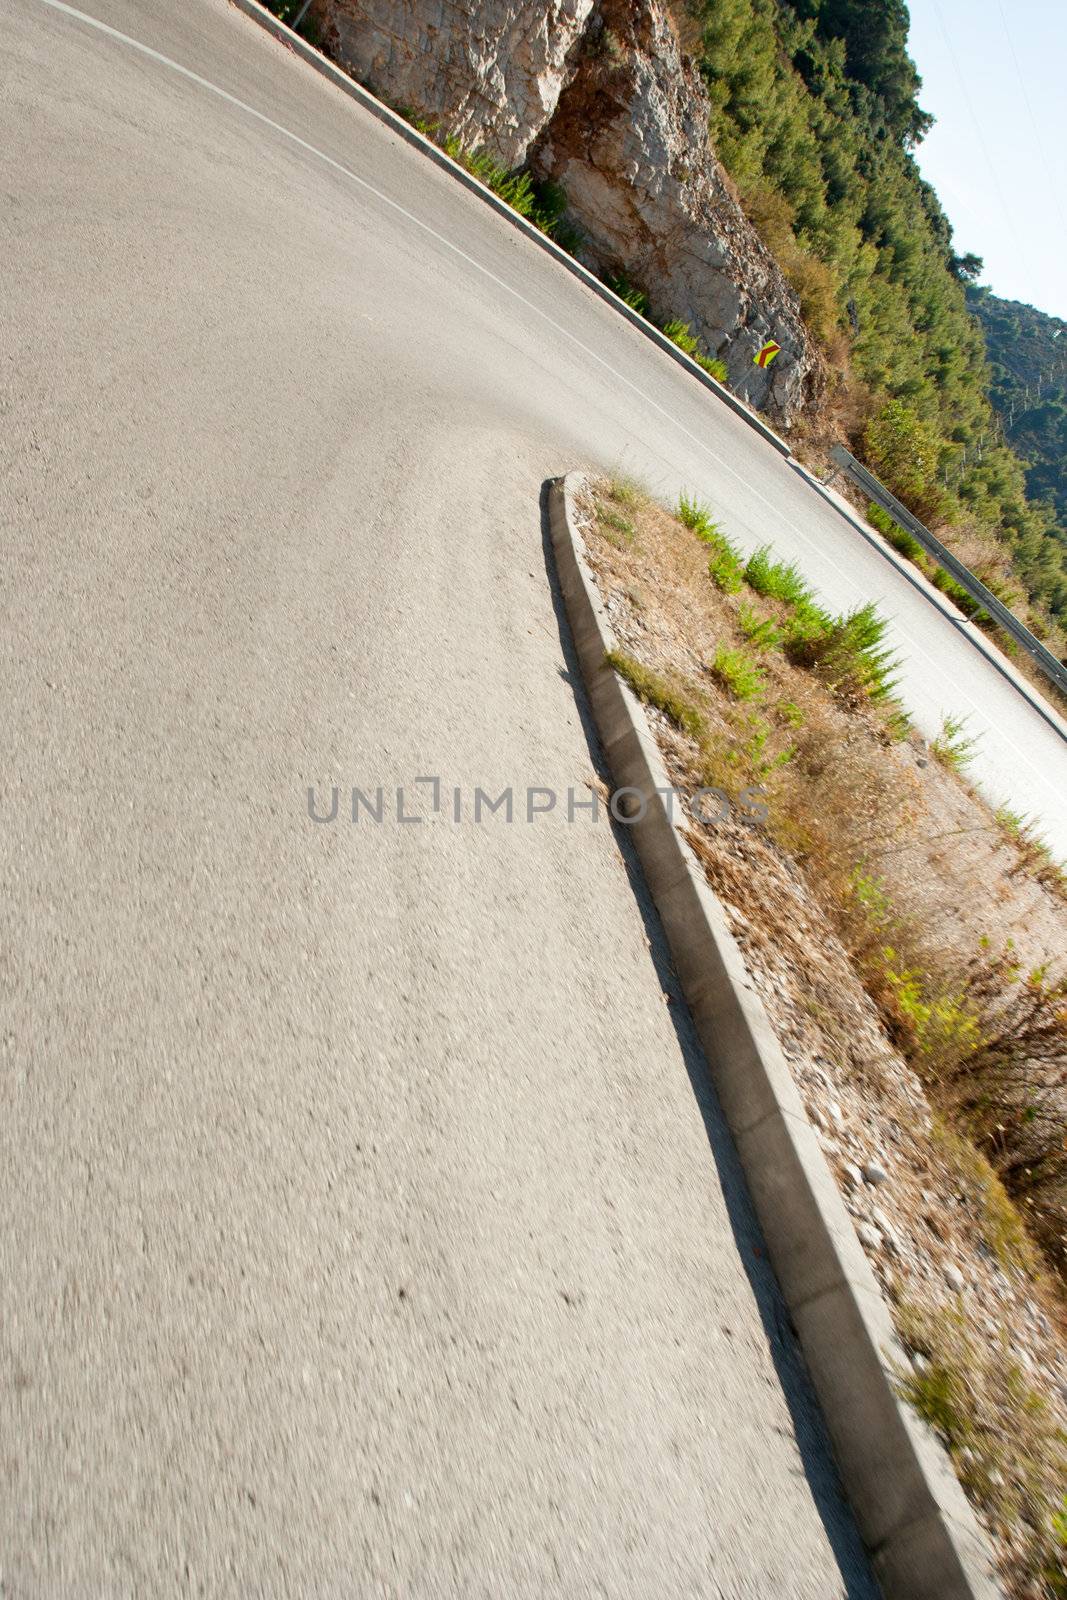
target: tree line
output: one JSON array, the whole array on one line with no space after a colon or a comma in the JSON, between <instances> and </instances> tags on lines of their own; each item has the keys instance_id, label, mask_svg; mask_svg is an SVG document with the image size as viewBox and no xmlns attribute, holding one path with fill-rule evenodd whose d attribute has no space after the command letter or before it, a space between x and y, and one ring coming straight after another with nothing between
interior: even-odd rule
<instances>
[{"instance_id":1,"label":"tree line","mask_svg":"<svg viewBox=\"0 0 1067 1600\"><path fill-rule=\"evenodd\" d=\"M933 121L918 103L922 80L907 53L908 12L901 0L691 0L687 29L711 100L711 136L747 210L796 291L808 327L826 354L854 447L918 515L942 528L996 535L1032 599L1058 621L1067 622L1067 515L1053 475L1039 468L1030 479L1011 438L1026 448L1060 426L1059 413L1025 431L1002 428L992 404L1007 394L1003 354L991 369L983 329L969 305L967 291L983 267L978 257L956 254L951 225L912 153Z\"/></svg>"}]
</instances>

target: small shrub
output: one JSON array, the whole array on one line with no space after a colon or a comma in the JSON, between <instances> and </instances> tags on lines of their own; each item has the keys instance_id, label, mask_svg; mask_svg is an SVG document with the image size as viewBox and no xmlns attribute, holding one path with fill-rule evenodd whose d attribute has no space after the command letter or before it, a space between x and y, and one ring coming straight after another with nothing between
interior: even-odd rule
<instances>
[{"instance_id":1,"label":"small shrub","mask_svg":"<svg viewBox=\"0 0 1067 1600\"><path fill-rule=\"evenodd\" d=\"M728 789L739 784L764 783L777 771L790 762L795 752L793 746L772 750L773 727L763 716L749 714L736 724L737 739L731 741L720 735L702 739L699 772L699 783L707 787Z\"/></svg>"},{"instance_id":2,"label":"small shrub","mask_svg":"<svg viewBox=\"0 0 1067 1600\"><path fill-rule=\"evenodd\" d=\"M703 505L683 494L679 501L677 514L680 521L714 552L709 562L709 574L718 587L727 593L738 593L743 583L744 562L740 553Z\"/></svg>"},{"instance_id":3,"label":"small shrub","mask_svg":"<svg viewBox=\"0 0 1067 1600\"><path fill-rule=\"evenodd\" d=\"M901 742L907 738L912 730L913 725L910 715L900 703L896 701L887 702L884 725L891 739L896 742Z\"/></svg>"},{"instance_id":4,"label":"small shrub","mask_svg":"<svg viewBox=\"0 0 1067 1600\"><path fill-rule=\"evenodd\" d=\"M961 612L981 626L991 626L992 620L989 615L979 603L942 567L937 566L931 575L931 582L954 603Z\"/></svg>"},{"instance_id":5,"label":"small shrub","mask_svg":"<svg viewBox=\"0 0 1067 1600\"><path fill-rule=\"evenodd\" d=\"M834 625L834 618L815 602L804 601L794 607L785 624L783 644L789 654L799 656L806 645L813 645L830 633Z\"/></svg>"},{"instance_id":6,"label":"small shrub","mask_svg":"<svg viewBox=\"0 0 1067 1600\"><path fill-rule=\"evenodd\" d=\"M483 150L467 148L455 135L444 133L440 125L418 117L405 108L396 108L425 136L434 140L450 157L483 183L514 210L572 254L581 245L581 233L565 222L566 194L562 187L550 181L537 182L525 168L510 169Z\"/></svg>"},{"instance_id":7,"label":"small shrub","mask_svg":"<svg viewBox=\"0 0 1067 1600\"><path fill-rule=\"evenodd\" d=\"M719 527L705 506L683 493L679 499L677 513L679 520L705 543L718 545L722 538Z\"/></svg>"},{"instance_id":8,"label":"small shrub","mask_svg":"<svg viewBox=\"0 0 1067 1600\"><path fill-rule=\"evenodd\" d=\"M750 719L748 734L742 746L743 752L753 776L761 781L789 763L795 755L795 746L789 744L772 754L769 747L773 732L771 724L762 717L753 715Z\"/></svg>"},{"instance_id":9,"label":"small shrub","mask_svg":"<svg viewBox=\"0 0 1067 1600\"><path fill-rule=\"evenodd\" d=\"M725 382L728 374L724 363L700 353L700 341L687 323L675 319L663 325L662 332L687 355L719 382Z\"/></svg>"},{"instance_id":10,"label":"small shrub","mask_svg":"<svg viewBox=\"0 0 1067 1600\"><path fill-rule=\"evenodd\" d=\"M902 1031L907 1039L912 1056L917 1055L929 1063L938 1063L938 1071L943 1071L946 1063L960 1061L974 1053L981 1041L978 1021L963 989L931 983L929 976L918 969L907 968L900 964L897 951L890 946L883 951L886 964L885 975L894 1002L898 1036Z\"/></svg>"},{"instance_id":11,"label":"small shrub","mask_svg":"<svg viewBox=\"0 0 1067 1600\"><path fill-rule=\"evenodd\" d=\"M1021 1210L1012 1200L988 1160L971 1142L953 1129L936 1113L932 1119L931 1140L948 1166L952 1181L967 1207L968 1213L977 1224L983 1239L1004 1270L1019 1269L1033 1278L1039 1276L1040 1264L1037 1248L1027 1231Z\"/></svg>"},{"instance_id":12,"label":"small shrub","mask_svg":"<svg viewBox=\"0 0 1067 1600\"><path fill-rule=\"evenodd\" d=\"M896 663L891 651L883 647L888 622L879 616L872 602L827 624L823 613L813 618L815 625L806 633L793 628L788 639L787 651L794 663L816 670L832 690L864 695L877 702L887 700L896 684L891 675Z\"/></svg>"},{"instance_id":13,"label":"small shrub","mask_svg":"<svg viewBox=\"0 0 1067 1600\"><path fill-rule=\"evenodd\" d=\"M738 613L738 624L742 632L753 647L761 651L780 648L783 640L783 631L772 618L762 617L746 604L741 604Z\"/></svg>"},{"instance_id":14,"label":"small shrub","mask_svg":"<svg viewBox=\"0 0 1067 1600\"><path fill-rule=\"evenodd\" d=\"M932 1094L983 1152L1008 1194L1024 1207L1031 1229L1056 1271L1067 1272L1067 1133L1062 1102L1067 1085L1067 977L1052 979L1044 969L1022 973L1010 945L994 956L984 944L971 961L958 969L946 966L935 952L925 957L915 934L906 935L915 954L908 960L883 936L900 933L883 906L868 916L873 938L862 955L869 988L900 1047L920 1073Z\"/></svg>"},{"instance_id":15,"label":"small shrub","mask_svg":"<svg viewBox=\"0 0 1067 1600\"><path fill-rule=\"evenodd\" d=\"M573 249L569 239L577 240L579 236L563 222L568 200L561 185L549 180L532 184L533 205L529 217L541 231L552 237L566 249Z\"/></svg>"},{"instance_id":16,"label":"small shrub","mask_svg":"<svg viewBox=\"0 0 1067 1600\"><path fill-rule=\"evenodd\" d=\"M816 609L813 594L794 564L774 561L771 557L769 546L763 546L750 557L746 565L745 579L751 588L765 597L779 600L791 606L809 606Z\"/></svg>"},{"instance_id":17,"label":"small shrub","mask_svg":"<svg viewBox=\"0 0 1067 1600\"><path fill-rule=\"evenodd\" d=\"M949 770L961 773L976 755L978 738L968 736L965 731L967 718L946 714L943 720L941 730L930 746L931 752L938 761Z\"/></svg>"},{"instance_id":18,"label":"small shrub","mask_svg":"<svg viewBox=\"0 0 1067 1600\"><path fill-rule=\"evenodd\" d=\"M980 951L964 975L961 986L965 1002L977 1020L978 1037L973 1049L947 1062L940 1070L945 1092L982 1147L1009 1194L1025 1205L1040 1243L1061 1272L1067 1265L1067 1134L1064 1123L1063 1096L1067 1086L1067 977L1051 978L1044 969L1021 973L1009 948L996 956Z\"/></svg>"},{"instance_id":19,"label":"small shrub","mask_svg":"<svg viewBox=\"0 0 1067 1600\"><path fill-rule=\"evenodd\" d=\"M1015 846L1018 853L1020 868L1031 874L1036 880L1062 897L1067 896L1067 872L1055 859L1049 846L1036 831L1032 821L1002 805L995 814L995 820L1006 840Z\"/></svg>"},{"instance_id":20,"label":"small shrub","mask_svg":"<svg viewBox=\"0 0 1067 1600\"><path fill-rule=\"evenodd\" d=\"M743 560L733 547L724 547L709 560L709 574L716 586L724 592L730 594L738 593L743 586Z\"/></svg>"},{"instance_id":21,"label":"small shrub","mask_svg":"<svg viewBox=\"0 0 1067 1600\"><path fill-rule=\"evenodd\" d=\"M850 874L850 887L852 895L868 921L878 930L888 929L895 919L891 904L882 879L874 877L858 864Z\"/></svg>"},{"instance_id":22,"label":"small shrub","mask_svg":"<svg viewBox=\"0 0 1067 1600\"><path fill-rule=\"evenodd\" d=\"M737 700L744 701L762 698L766 687L765 675L753 660L742 650L719 646L710 665L712 676Z\"/></svg>"},{"instance_id":23,"label":"small shrub","mask_svg":"<svg viewBox=\"0 0 1067 1600\"><path fill-rule=\"evenodd\" d=\"M919 567L924 567L928 564L926 554L921 544L911 533L899 526L882 507L872 502L867 507L867 520L880 532L890 545Z\"/></svg>"},{"instance_id":24,"label":"small shrub","mask_svg":"<svg viewBox=\"0 0 1067 1600\"><path fill-rule=\"evenodd\" d=\"M695 739L699 739L706 731L705 719L699 709L677 684L646 667L634 658L620 651L612 651L605 656L605 662L617 672L641 700L654 706L670 718L679 729Z\"/></svg>"}]
</instances>

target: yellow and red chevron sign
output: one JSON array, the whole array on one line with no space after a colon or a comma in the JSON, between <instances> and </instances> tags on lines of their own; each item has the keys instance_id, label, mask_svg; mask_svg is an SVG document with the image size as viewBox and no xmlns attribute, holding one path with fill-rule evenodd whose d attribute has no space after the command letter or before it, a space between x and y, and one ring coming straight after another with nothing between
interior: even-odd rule
<instances>
[{"instance_id":1,"label":"yellow and red chevron sign","mask_svg":"<svg viewBox=\"0 0 1067 1600\"><path fill-rule=\"evenodd\" d=\"M781 346L773 339L767 339L753 358L753 363L761 368L767 368L781 350Z\"/></svg>"}]
</instances>

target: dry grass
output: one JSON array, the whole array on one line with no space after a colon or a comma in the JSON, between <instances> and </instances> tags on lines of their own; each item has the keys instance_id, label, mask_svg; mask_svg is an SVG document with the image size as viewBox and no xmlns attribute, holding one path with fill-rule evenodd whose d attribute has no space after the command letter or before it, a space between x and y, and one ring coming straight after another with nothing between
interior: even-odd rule
<instances>
[{"instance_id":1,"label":"dry grass","mask_svg":"<svg viewBox=\"0 0 1067 1600\"><path fill-rule=\"evenodd\" d=\"M994 1340L978 1338L961 1306L934 1309L901 1299L895 1308L898 1330L912 1356L912 1366L898 1374L901 1391L944 1440L965 1490L982 1512L1004 1555L1002 1564L1015 1592L1021 1595L1067 1597L1067 1439L1044 1396L1035 1387L1007 1330Z\"/></svg>"}]
</instances>

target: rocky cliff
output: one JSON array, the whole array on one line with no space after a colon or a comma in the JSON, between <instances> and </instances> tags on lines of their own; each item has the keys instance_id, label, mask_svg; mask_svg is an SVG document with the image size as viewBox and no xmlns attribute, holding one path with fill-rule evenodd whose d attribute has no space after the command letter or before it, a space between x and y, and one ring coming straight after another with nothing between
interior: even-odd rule
<instances>
[{"instance_id":1,"label":"rocky cliff","mask_svg":"<svg viewBox=\"0 0 1067 1600\"><path fill-rule=\"evenodd\" d=\"M316 0L315 11L327 49L358 78L393 102L431 119L470 148L483 148L511 167L526 163L537 177L557 182L566 193L568 218L581 236L581 258L603 276L621 275L647 292L656 318L684 320L727 368L731 388L754 404L787 420L822 390L824 367L802 324L795 296L735 199L708 139L708 105L700 77L684 58L663 0L484 0L464 5L452 0ZM767 371L753 365L753 356L768 336L782 349Z\"/></svg>"},{"instance_id":2,"label":"rocky cliff","mask_svg":"<svg viewBox=\"0 0 1067 1600\"><path fill-rule=\"evenodd\" d=\"M328 51L360 81L392 103L434 120L469 148L484 148L509 167L518 166L555 110L563 86L571 74L569 56L579 47L595 0L471 0L466 5L455 0L316 0L314 10Z\"/></svg>"}]
</instances>

